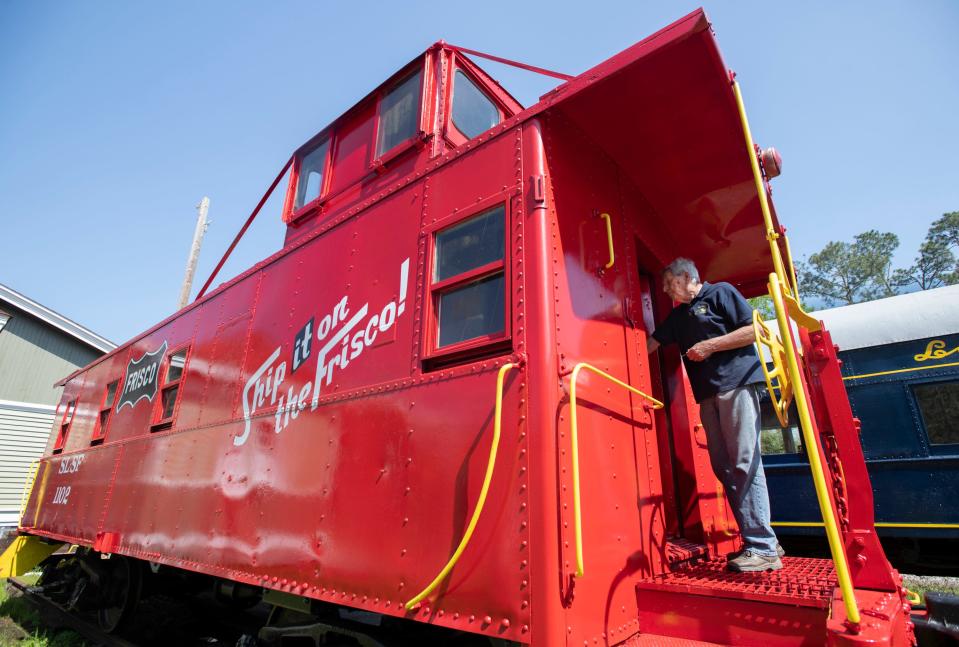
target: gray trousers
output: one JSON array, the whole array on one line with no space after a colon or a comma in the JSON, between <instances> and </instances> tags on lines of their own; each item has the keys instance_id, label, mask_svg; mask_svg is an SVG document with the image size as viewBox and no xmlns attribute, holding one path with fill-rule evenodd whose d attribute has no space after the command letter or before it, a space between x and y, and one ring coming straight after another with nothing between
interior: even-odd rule
<instances>
[{"instance_id":1,"label":"gray trousers","mask_svg":"<svg viewBox=\"0 0 959 647\"><path fill-rule=\"evenodd\" d=\"M728 501L741 531L744 547L767 556L776 556L777 539L770 525L770 506L760 447L760 407L758 385L752 384L721 393L700 402L700 416L706 432L708 450L713 471L724 487Z\"/></svg>"}]
</instances>

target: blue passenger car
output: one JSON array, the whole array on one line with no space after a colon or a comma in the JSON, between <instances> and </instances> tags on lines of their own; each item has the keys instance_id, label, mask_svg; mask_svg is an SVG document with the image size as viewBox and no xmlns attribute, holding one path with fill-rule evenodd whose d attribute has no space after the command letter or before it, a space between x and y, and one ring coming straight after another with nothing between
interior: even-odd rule
<instances>
[{"instance_id":1,"label":"blue passenger car","mask_svg":"<svg viewBox=\"0 0 959 647\"><path fill-rule=\"evenodd\" d=\"M908 550L907 561L921 561L916 551L922 546L922 560L938 563L951 556L952 566L959 566L959 550L943 550L943 543L923 540L959 539L959 286L951 286L812 313L825 324L839 348L845 384L854 415L861 421L861 440L874 492L876 525L881 536ZM762 444L774 525L779 536L822 534L822 525L795 412L791 412L789 429L781 428L766 399L764 405Z\"/></svg>"}]
</instances>

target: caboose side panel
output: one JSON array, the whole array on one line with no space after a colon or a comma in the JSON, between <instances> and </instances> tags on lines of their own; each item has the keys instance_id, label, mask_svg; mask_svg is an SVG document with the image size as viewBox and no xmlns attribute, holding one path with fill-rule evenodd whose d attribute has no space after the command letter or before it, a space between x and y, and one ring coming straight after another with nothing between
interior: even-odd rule
<instances>
[{"instance_id":1,"label":"caboose side panel","mask_svg":"<svg viewBox=\"0 0 959 647\"><path fill-rule=\"evenodd\" d=\"M581 644L608 633L611 640L636 631L637 599L631 583L665 569L666 515L656 416L646 400L584 369L578 373L577 415L582 511L584 577L574 577L576 562L570 428L570 398L558 402L554 420L562 456L560 472L562 579L569 626L568 644ZM556 298L555 319L558 375L568 394L574 368L584 361L650 395L653 391L640 305L642 298L631 225L627 224L621 175L615 163L586 136L557 114L544 120L544 137L555 211L551 255L557 268L550 286Z\"/></svg>"},{"instance_id":2,"label":"caboose side panel","mask_svg":"<svg viewBox=\"0 0 959 647\"><path fill-rule=\"evenodd\" d=\"M36 527L81 544L94 542L90 527L108 536L115 552L341 602L383 613L403 614L402 607L441 568L463 534L482 482L489 449L497 361L526 336L512 291L522 292L521 245L514 250L513 237L521 237L523 212L519 131L504 135L278 257L133 344L132 359L159 358L156 393L120 408L103 446L91 446L89 432L71 431L67 453L49 462L48 470L77 455L95 467L71 478L76 487L99 482L102 492L86 492L91 511L75 509L36 521ZM470 548L443 586L440 604L416 612L441 624L520 637L529 621L523 594L529 583L521 547L528 536L526 488L518 483L523 455L522 379L514 375L507 381L497 474ZM469 235L503 237L498 258L460 282L436 275L437 239L486 217L503 221ZM478 313L446 297L483 281L498 282L500 291L486 305L498 310L499 324L477 339ZM182 348L185 360L171 416L161 413L168 382L164 357ZM473 622L480 608L499 619L512 618L513 628ZM36 489L34 501L46 500L48 487ZM458 188L429 193L431 183ZM72 380L81 386L86 372Z\"/></svg>"}]
</instances>

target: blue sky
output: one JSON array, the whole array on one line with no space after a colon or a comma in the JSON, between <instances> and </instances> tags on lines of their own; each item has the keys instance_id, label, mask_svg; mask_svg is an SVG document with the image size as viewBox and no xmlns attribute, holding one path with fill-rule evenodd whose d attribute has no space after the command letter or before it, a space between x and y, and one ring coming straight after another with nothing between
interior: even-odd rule
<instances>
[{"instance_id":1,"label":"blue sky","mask_svg":"<svg viewBox=\"0 0 959 647\"><path fill-rule=\"evenodd\" d=\"M573 74L581 72L699 6L697 2L352 3L292 2L40 2L11 0L0 4L0 282L117 342L123 342L174 311L195 222L195 205L204 194L211 197L210 219L194 289L194 295L291 151L437 39ZM830 240L847 240L870 227L895 232L902 240L896 262L909 264L930 223L944 212L959 210L959 184L955 158L959 135L959 2L717 2L706 6L728 65L738 73L757 142L778 147L784 158L784 175L774 181L775 201L798 258L817 251ZM283 234L277 200L269 203L217 280L227 279L281 247ZM527 106L553 84L551 80L480 61Z\"/></svg>"}]
</instances>

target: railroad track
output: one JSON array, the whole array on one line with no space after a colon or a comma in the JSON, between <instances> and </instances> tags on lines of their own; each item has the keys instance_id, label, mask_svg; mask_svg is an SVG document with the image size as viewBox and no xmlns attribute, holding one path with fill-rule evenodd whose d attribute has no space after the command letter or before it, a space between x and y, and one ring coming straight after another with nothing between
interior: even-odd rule
<instances>
[{"instance_id":1,"label":"railroad track","mask_svg":"<svg viewBox=\"0 0 959 647\"><path fill-rule=\"evenodd\" d=\"M40 611L48 624L71 629L82 635L92 645L111 647L166 647L170 645L185 647L196 645L233 647L242 634L255 635L257 630L266 620L268 608L255 608L245 611L226 608L204 595L173 597L166 595L155 595L142 600L130 628L124 630L124 636L104 633L96 623L66 609L62 605L30 590L30 585L11 577L7 582Z\"/></svg>"},{"instance_id":2,"label":"railroad track","mask_svg":"<svg viewBox=\"0 0 959 647\"><path fill-rule=\"evenodd\" d=\"M116 636L102 632L96 624L75 615L58 604L41 595L32 592L28 585L15 578L8 578L7 583L19 591L22 596L36 606L40 611L54 617L58 626L70 628L83 636L94 645L105 647L138 647L135 644Z\"/></svg>"}]
</instances>

